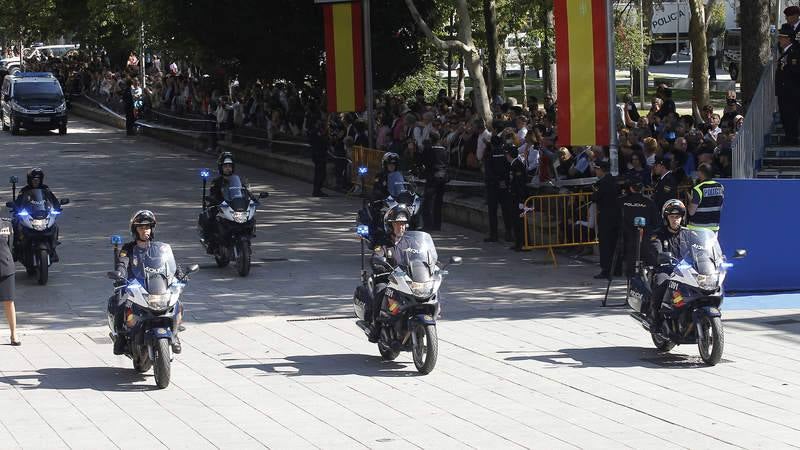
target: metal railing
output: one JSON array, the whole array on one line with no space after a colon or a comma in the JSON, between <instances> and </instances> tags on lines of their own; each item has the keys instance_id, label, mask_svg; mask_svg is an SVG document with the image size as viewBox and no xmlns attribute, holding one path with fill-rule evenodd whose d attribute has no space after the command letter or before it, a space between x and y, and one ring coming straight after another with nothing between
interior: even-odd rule
<instances>
[{"instance_id":1,"label":"metal railing","mask_svg":"<svg viewBox=\"0 0 800 450\"><path fill-rule=\"evenodd\" d=\"M771 132L774 121L774 114L777 109L777 102L775 94L775 60L771 59L765 68L757 88L748 109L742 126L732 144L732 151L733 160L732 174L733 178L744 179L754 178L764 152L766 144L766 136Z\"/></svg>"},{"instance_id":2,"label":"metal railing","mask_svg":"<svg viewBox=\"0 0 800 450\"><path fill-rule=\"evenodd\" d=\"M598 243L596 229L596 208L592 205L591 192L580 193L545 195L532 196L526 199L524 206L524 249L546 249L551 256L554 266L558 266L553 248L593 245Z\"/></svg>"}]
</instances>

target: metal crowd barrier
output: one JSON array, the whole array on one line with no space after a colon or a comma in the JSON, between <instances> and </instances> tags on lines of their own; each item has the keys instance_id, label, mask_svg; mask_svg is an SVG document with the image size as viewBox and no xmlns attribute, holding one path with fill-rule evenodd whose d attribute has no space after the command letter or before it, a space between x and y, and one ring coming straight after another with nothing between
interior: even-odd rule
<instances>
[{"instance_id":1,"label":"metal crowd barrier","mask_svg":"<svg viewBox=\"0 0 800 450\"><path fill-rule=\"evenodd\" d=\"M376 150L361 146L354 146L352 157L352 182L357 186L360 182L358 170L361 167L367 167L367 175L364 180L365 186L371 188L373 183L374 177L382 168L382 159L385 152L380 150Z\"/></svg>"},{"instance_id":2,"label":"metal crowd barrier","mask_svg":"<svg viewBox=\"0 0 800 450\"><path fill-rule=\"evenodd\" d=\"M524 225L524 249L547 249L555 267L558 263L553 249L557 248L598 244L596 230L596 210L592 204L591 198L592 192L574 193L530 196L525 200Z\"/></svg>"}]
</instances>

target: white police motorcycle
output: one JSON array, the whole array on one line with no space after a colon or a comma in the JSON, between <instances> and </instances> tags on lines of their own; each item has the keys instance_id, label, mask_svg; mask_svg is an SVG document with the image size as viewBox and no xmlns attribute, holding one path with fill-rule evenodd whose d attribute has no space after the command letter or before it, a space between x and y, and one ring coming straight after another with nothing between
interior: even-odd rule
<instances>
[{"instance_id":1,"label":"white police motorcycle","mask_svg":"<svg viewBox=\"0 0 800 450\"><path fill-rule=\"evenodd\" d=\"M142 265L144 269L141 278L128 280L115 271L108 272L107 276L115 282L115 295L111 298L117 301L117 308L124 308L122 327L116 335L114 328L114 317L110 307L108 313L108 323L112 340L126 339L128 343L125 355L133 361L133 366L136 371L143 373L153 368L156 385L162 389L170 385L172 352L179 353L181 348L177 346L177 337L183 317L183 307L180 297L189 279L189 275L198 271L200 267L195 264L188 267L182 279L175 277L177 267L170 245L154 241L149 247ZM116 263L122 238L114 235L112 241Z\"/></svg>"}]
</instances>

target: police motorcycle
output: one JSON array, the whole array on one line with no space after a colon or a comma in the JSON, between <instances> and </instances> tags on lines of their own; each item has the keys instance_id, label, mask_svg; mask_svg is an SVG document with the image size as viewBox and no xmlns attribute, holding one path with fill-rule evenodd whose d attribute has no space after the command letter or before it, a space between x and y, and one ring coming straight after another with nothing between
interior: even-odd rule
<instances>
[{"instance_id":1,"label":"police motorcycle","mask_svg":"<svg viewBox=\"0 0 800 450\"><path fill-rule=\"evenodd\" d=\"M440 314L439 291L446 269L438 266L438 255L431 236L427 233L419 231L407 231L393 249L393 255L381 256L374 254L371 259L373 272L370 277L365 269L365 245L374 248L378 245L379 234L371 233L370 224L362 222L363 217L360 213L355 230L361 241L361 283L355 290L353 301L357 324L372 342L376 342L381 357L388 361L396 359L401 351L410 351L416 368L420 374L428 374L434 369L438 356L438 342L436 321ZM386 287L378 296L375 292L376 280L386 276ZM459 265L462 261L460 257L452 256L448 265Z\"/></svg>"},{"instance_id":2,"label":"police motorcycle","mask_svg":"<svg viewBox=\"0 0 800 450\"><path fill-rule=\"evenodd\" d=\"M114 318L110 307L107 316L112 340L126 339L128 343L125 355L132 360L134 369L142 374L153 368L156 385L162 389L170 385L172 352L179 353L180 349L176 345L177 334L181 327L183 316L183 306L180 297L189 279L189 275L198 271L200 267L196 264L187 267L182 278L175 277L177 267L170 245L153 241L148 249L143 263L144 273L142 281L135 279L129 280L116 271L107 272L107 276L115 282L115 294L113 298L124 311L122 328L119 334L114 335ZM115 234L111 239L113 245L115 266L118 259L122 237Z\"/></svg>"},{"instance_id":3,"label":"police motorcycle","mask_svg":"<svg viewBox=\"0 0 800 450\"><path fill-rule=\"evenodd\" d=\"M203 231L202 223L198 224L201 241L208 254L213 254L218 267L226 267L231 261L235 261L238 274L243 277L249 275L251 264L251 238L255 236L255 215L259 202L251 196L237 174L227 177L226 185L222 187L223 201L220 205L212 206L207 206L206 185L211 172L207 169L202 169L201 174L203 181L203 211L207 213L208 208L217 208L215 234L214 238L216 246L202 239ZM263 192L257 197L261 199L268 197L268 192Z\"/></svg>"},{"instance_id":4,"label":"police motorcycle","mask_svg":"<svg viewBox=\"0 0 800 450\"><path fill-rule=\"evenodd\" d=\"M724 346L724 336L720 308L724 298L724 282L727 270L730 266L722 252L715 234L708 230L683 228L681 238L680 252L683 257L679 260L670 252L660 253L656 258L661 270L669 273L667 288L660 310L661 315L660 328L655 325L651 308L652 284L655 268L645 266L640 259L640 246L637 247L635 275L631 278L626 300L628 306L633 310L630 315L648 331L656 348L663 352L668 352L678 344L697 344L701 358L707 365L713 366L721 360ZM633 224L639 229L639 244L646 222L644 218L636 217ZM744 258L746 250L737 250L733 258Z\"/></svg>"},{"instance_id":5,"label":"police motorcycle","mask_svg":"<svg viewBox=\"0 0 800 450\"><path fill-rule=\"evenodd\" d=\"M11 210L14 222L19 224L17 231L21 230L17 243L21 247L15 250L15 257L22 262L28 275L36 275L38 284L43 285L47 283L49 275L49 267L53 262L51 257L54 253L55 246L58 245L55 225L58 217L62 212L60 208L56 209L47 197L43 189L30 189L25 195L20 206L16 205L14 201L7 202L6 206ZM12 197L16 199L16 185L19 179L13 175L10 179L12 186ZM69 198L64 198L58 203L62 206L70 203Z\"/></svg>"}]
</instances>

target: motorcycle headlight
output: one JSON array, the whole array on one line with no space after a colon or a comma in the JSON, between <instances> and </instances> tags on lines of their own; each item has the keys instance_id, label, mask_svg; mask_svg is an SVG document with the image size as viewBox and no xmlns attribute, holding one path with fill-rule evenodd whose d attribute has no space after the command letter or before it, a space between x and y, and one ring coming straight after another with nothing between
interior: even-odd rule
<instances>
[{"instance_id":1,"label":"motorcycle headlight","mask_svg":"<svg viewBox=\"0 0 800 450\"><path fill-rule=\"evenodd\" d=\"M152 294L147 297L147 302L150 307L156 310L162 310L166 309L169 304L170 294L158 294L154 295Z\"/></svg>"},{"instance_id":2,"label":"motorcycle headlight","mask_svg":"<svg viewBox=\"0 0 800 450\"><path fill-rule=\"evenodd\" d=\"M243 223L247 221L248 212L233 212L232 216L233 216L234 221L238 223Z\"/></svg>"},{"instance_id":3,"label":"motorcycle headlight","mask_svg":"<svg viewBox=\"0 0 800 450\"><path fill-rule=\"evenodd\" d=\"M704 290L711 291L715 291L718 287L718 277L715 275L697 275L696 278L699 287Z\"/></svg>"},{"instance_id":4,"label":"motorcycle headlight","mask_svg":"<svg viewBox=\"0 0 800 450\"><path fill-rule=\"evenodd\" d=\"M413 294L418 297L430 297L433 293L434 283L433 279L425 282L410 282L409 286Z\"/></svg>"},{"instance_id":5,"label":"motorcycle headlight","mask_svg":"<svg viewBox=\"0 0 800 450\"><path fill-rule=\"evenodd\" d=\"M32 228L37 231L42 231L46 229L48 223L48 219L32 219L31 222Z\"/></svg>"}]
</instances>

